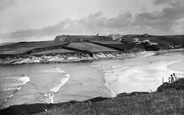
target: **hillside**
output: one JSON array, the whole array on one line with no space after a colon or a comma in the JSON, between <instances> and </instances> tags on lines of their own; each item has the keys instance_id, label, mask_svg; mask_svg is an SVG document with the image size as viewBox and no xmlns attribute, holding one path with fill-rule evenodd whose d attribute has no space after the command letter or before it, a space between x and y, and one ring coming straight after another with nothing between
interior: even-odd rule
<instances>
[{"instance_id":1,"label":"hillside","mask_svg":"<svg viewBox=\"0 0 184 115\"><path fill-rule=\"evenodd\" d=\"M157 50L161 49L180 48L184 48L184 35L179 35L161 36L151 35L147 36L139 35L125 35L124 34L123 39L127 41L126 43L121 42L117 41L89 41L84 42L80 41L76 42L57 42L51 41L31 42L22 42L9 44L0 46L0 58L4 58L10 56L25 55L33 53L42 55L42 51L44 55L46 51L47 55L48 54L56 53L60 54L61 53L67 53L67 50L75 50L72 52L80 51L84 50L90 52L95 52L114 51L123 51L127 52L132 51L136 47L136 51L140 50L139 49L136 45L132 43L132 42L134 38L138 38L141 41L146 40L150 40L151 42L158 43L158 46L152 46L154 47L147 46L145 47L145 46L141 48L140 49L144 48L146 50ZM47 52L47 49L48 50L50 51ZM67 46L65 47L62 46Z\"/></svg>"},{"instance_id":2,"label":"hillside","mask_svg":"<svg viewBox=\"0 0 184 115\"><path fill-rule=\"evenodd\" d=\"M37 49L42 49L51 47L59 45L62 45L66 43L56 43L52 41L42 41L40 42L24 42L14 43L6 45L4 45L0 46L0 55L2 56L6 56L4 57L9 56L20 55L27 54L27 52Z\"/></svg>"},{"instance_id":3,"label":"hillside","mask_svg":"<svg viewBox=\"0 0 184 115\"><path fill-rule=\"evenodd\" d=\"M147 40L147 39L151 41L151 42L155 42L159 44L163 49L168 49L170 45L171 46L174 46L172 47L176 46L180 46L180 44L183 49L184 47L184 35L172 35L162 36L152 35L148 36L132 35L127 35L123 37L124 39L128 41L132 41L134 38L138 38L140 41Z\"/></svg>"}]
</instances>

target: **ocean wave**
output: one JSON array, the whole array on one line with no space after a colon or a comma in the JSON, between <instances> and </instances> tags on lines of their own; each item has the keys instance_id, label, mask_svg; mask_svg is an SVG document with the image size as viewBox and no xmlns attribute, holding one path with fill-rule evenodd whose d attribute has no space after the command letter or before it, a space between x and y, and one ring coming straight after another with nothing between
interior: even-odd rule
<instances>
[{"instance_id":1,"label":"ocean wave","mask_svg":"<svg viewBox=\"0 0 184 115\"><path fill-rule=\"evenodd\" d=\"M5 80L7 80L12 83L9 83L1 85L2 89L1 87L2 92L7 92L11 91L11 94L10 95L5 97L4 99L5 100L1 102L0 107L1 108L2 108L4 103L6 103L9 99L13 97L15 93L17 93L26 83L30 81L29 77L27 76L23 76L25 75L21 76L9 77L5 77Z\"/></svg>"},{"instance_id":2,"label":"ocean wave","mask_svg":"<svg viewBox=\"0 0 184 115\"><path fill-rule=\"evenodd\" d=\"M22 85L22 83L10 83L2 85L2 87L12 88Z\"/></svg>"},{"instance_id":3,"label":"ocean wave","mask_svg":"<svg viewBox=\"0 0 184 115\"><path fill-rule=\"evenodd\" d=\"M107 78L111 75L106 73L106 71L108 71L108 73L111 73L112 75L113 71L110 71L112 69L116 67L115 65L104 65L102 66L102 65L88 65L95 68L98 68L99 69L105 73L104 73L102 78L104 80L105 86L108 90L110 92L111 95L111 97L116 97L116 95L113 91L109 86ZM112 73L111 72L112 72ZM118 78L117 79L118 79Z\"/></svg>"},{"instance_id":4,"label":"ocean wave","mask_svg":"<svg viewBox=\"0 0 184 115\"><path fill-rule=\"evenodd\" d=\"M22 82L22 84L26 84L29 80L30 81L29 77L25 76L21 77L20 78L19 76L18 81Z\"/></svg>"},{"instance_id":5,"label":"ocean wave","mask_svg":"<svg viewBox=\"0 0 184 115\"><path fill-rule=\"evenodd\" d=\"M45 70L40 72L53 73L67 73L65 71L60 69L61 68L55 67L54 68L47 70Z\"/></svg>"},{"instance_id":6,"label":"ocean wave","mask_svg":"<svg viewBox=\"0 0 184 115\"><path fill-rule=\"evenodd\" d=\"M17 90L19 89L20 90L19 86L20 87L21 87L29 81L30 81L29 77L25 76L18 76L14 77L6 77L3 79L1 80L5 81L3 82L7 84L3 84L2 82L1 86L4 91Z\"/></svg>"},{"instance_id":7,"label":"ocean wave","mask_svg":"<svg viewBox=\"0 0 184 115\"><path fill-rule=\"evenodd\" d=\"M59 84L58 84L49 90L53 93L59 92L58 91L61 87L62 86L67 82L70 76L67 74L66 73L66 78L61 79Z\"/></svg>"},{"instance_id":8,"label":"ocean wave","mask_svg":"<svg viewBox=\"0 0 184 115\"><path fill-rule=\"evenodd\" d=\"M63 78L61 79L59 84L58 84L49 90L52 92L53 93L59 92L58 91L68 80L70 76L70 75L63 70L59 69L61 68L56 67L55 69L64 74L65 78Z\"/></svg>"},{"instance_id":9,"label":"ocean wave","mask_svg":"<svg viewBox=\"0 0 184 115\"><path fill-rule=\"evenodd\" d=\"M112 97L116 97L116 95L111 89L108 84L107 79L106 81L106 76L104 76L105 85L109 91L110 93L111 91L111 95Z\"/></svg>"},{"instance_id":10,"label":"ocean wave","mask_svg":"<svg viewBox=\"0 0 184 115\"><path fill-rule=\"evenodd\" d=\"M61 78L59 84L56 84L54 87L50 88L48 93L43 96L47 97L47 101L45 102L50 103L54 103L54 96L59 90L69 79L70 75L63 70L59 69L61 68L55 67L56 71L57 71L64 74L65 77L63 78L62 76L62 80Z\"/></svg>"}]
</instances>

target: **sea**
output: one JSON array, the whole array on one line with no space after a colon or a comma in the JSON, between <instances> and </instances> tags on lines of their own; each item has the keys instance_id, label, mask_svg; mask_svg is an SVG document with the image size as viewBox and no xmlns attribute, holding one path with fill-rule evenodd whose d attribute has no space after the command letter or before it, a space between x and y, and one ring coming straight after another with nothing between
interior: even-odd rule
<instances>
[{"instance_id":1,"label":"sea","mask_svg":"<svg viewBox=\"0 0 184 115\"><path fill-rule=\"evenodd\" d=\"M168 77L172 74L175 73L178 78L184 77L184 70L180 68L184 68L184 52L166 53L162 53L158 55L154 52L144 52L135 58L119 59L102 60L86 62L64 63L35 64L9 65L0 65L0 109L6 108L13 105L27 104L38 103L58 103L72 101L72 100L81 101L89 99L96 97L107 97L112 98L119 94L124 92L129 93L135 91L144 91L149 92L156 91L157 87L163 83L168 81Z\"/></svg>"}]
</instances>

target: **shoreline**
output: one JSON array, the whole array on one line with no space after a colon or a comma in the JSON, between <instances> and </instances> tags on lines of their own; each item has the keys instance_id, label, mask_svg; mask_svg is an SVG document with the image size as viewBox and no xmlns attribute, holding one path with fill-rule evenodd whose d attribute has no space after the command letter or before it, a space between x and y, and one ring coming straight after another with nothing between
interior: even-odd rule
<instances>
[{"instance_id":1,"label":"shoreline","mask_svg":"<svg viewBox=\"0 0 184 115\"><path fill-rule=\"evenodd\" d=\"M102 67L97 67L89 66L91 67L99 69L103 74L102 80L103 79L105 83L106 84L104 84L107 89L108 89L111 94L111 98L113 98L117 96L109 86L109 84L108 84L106 76L104 71Z\"/></svg>"},{"instance_id":2,"label":"shoreline","mask_svg":"<svg viewBox=\"0 0 184 115\"><path fill-rule=\"evenodd\" d=\"M159 55L167 53L180 52L184 52L184 48L179 48L181 49L170 49L157 51L155 55Z\"/></svg>"},{"instance_id":3,"label":"shoreline","mask_svg":"<svg viewBox=\"0 0 184 115\"><path fill-rule=\"evenodd\" d=\"M74 54L75 55L60 54L53 56L52 55L34 56L23 57L11 58L7 57L9 58L1 59L0 57L0 65L14 65L31 64L40 64L57 63L72 63L85 62L98 61L103 60L118 59L122 59L135 58L150 52L154 53L149 56L157 54L153 51L141 51L139 52L132 52L128 53L120 52L100 52L92 55L95 55L92 57L88 56L90 55L85 55L81 57Z\"/></svg>"},{"instance_id":4,"label":"shoreline","mask_svg":"<svg viewBox=\"0 0 184 115\"><path fill-rule=\"evenodd\" d=\"M92 58L90 56L86 54L86 55L68 54L59 54L51 55L53 54L47 55L42 55L38 56L34 55L28 55L24 57L16 57L12 58L8 57L4 59L1 59L0 57L0 65L13 65L30 64L39 64L56 63L71 63L82 62L86 62L102 60L117 59L121 59L134 58L138 57L147 53L148 55L148 56L159 55L167 53L178 52L184 52L184 49L183 48L179 49L171 49L155 51L145 51L131 52L127 52L127 53L119 51L120 52L102 52L94 53ZM149 52L150 54L148 54Z\"/></svg>"}]
</instances>

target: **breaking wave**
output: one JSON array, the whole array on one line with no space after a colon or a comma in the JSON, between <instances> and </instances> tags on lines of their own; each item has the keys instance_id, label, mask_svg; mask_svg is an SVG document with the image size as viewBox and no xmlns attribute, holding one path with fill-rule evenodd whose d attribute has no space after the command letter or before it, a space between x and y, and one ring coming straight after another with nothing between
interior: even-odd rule
<instances>
[{"instance_id":1,"label":"breaking wave","mask_svg":"<svg viewBox=\"0 0 184 115\"><path fill-rule=\"evenodd\" d=\"M109 86L107 79L107 77L105 73L106 68L107 69L111 69L116 67L114 66L105 66L93 65L89 65L92 67L97 68L104 72L104 76L102 78L104 81L106 89L107 88L111 95L111 97L116 97L116 95L113 91ZM118 79L118 78L117 77L117 79Z\"/></svg>"},{"instance_id":2,"label":"breaking wave","mask_svg":"<svg viewBox=\"0 0 184 115\"><path fill-rule=\"evenodd\" d=\"M29 77L27 76L22 75L24 76L20 76L8 77L3 78L5 79L1 79L2 81L1 90L3 91L16 90L20 90L21 87L29 81L30 81ZM5 83L7 84L3 84L3 82Z\"/></svg>"},{"instance_id":3,"label":"breaking wave","mask_svg":"<svg viewBox=\"0 0 184 115\"><path fill-rule=\"evenodd\" d=\"M54 87L50 88L48 93L43 96L46 96L47 98L47 103L54 103L54 96L59 90L68 80L70 76L69 74L68 74L64 71L57 67L56 66L54 71L52 71L52 72L56 71L61 73L64 74L64 79L62 76L62 78L59 83L60 84L56 84Z\"/></svg>"},{"instance_id":4,"label":"breaking wave","mask_svg":"<svg viewBox=\"0 0 184 115\"><path fill-rule=\"evenodd\" d=\"M10 95L4 98L3 101L0 102L0 107L5 103L9 100L8 99L12 98L14 95L16 93L28 82L30 81L29 77L24 75L20 76L16 76L6 77L1 79L1 87L0 92L3 93L8 93L9 91ZM5 83L7 84L4 84Z\"/></svg>"}]
</instances>

